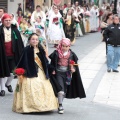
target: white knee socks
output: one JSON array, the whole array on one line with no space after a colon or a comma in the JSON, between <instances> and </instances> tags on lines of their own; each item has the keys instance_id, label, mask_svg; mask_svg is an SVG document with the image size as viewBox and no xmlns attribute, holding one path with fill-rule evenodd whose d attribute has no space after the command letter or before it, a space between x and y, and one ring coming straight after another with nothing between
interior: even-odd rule
<instances>
[{"instance_id":1,"label":"white knee socks","mask_svg":"<svg viewBox=\"0 0 120 120\"><path fill-rule=\"evenodd\" d=\"M11 85L11 81L15 78L14 77L13 73L10 73L10 77L8 77L0 78L0 82L1 90L5 90L5 83L7 86Z\"/></svg>"},{"instance_id":2,"label":"white knee socks","mask_svg":"<svg viewBox=\"0 0 120 120\"><path fill-rule=\"evenodd\" d=\"M9 76L6 82L7 87L8 86L12 84L11 83L14 78L14 77L13 73L10 73L10 78Z\"/></svg>"},{"instance_id":3,"label":"white knee socks","mask_svg":"<svg viewBox=\"0 0 120 120\"><path fill-rule=\"evenodd\" d=\"M0 78L0 80L1 90L4 90L5 92L5 83L7 79L7 77L3 77L5 78Z\"/></svg>"},{"instance_id":4,"label":"white knee socks","mask_svg":"<svg viewBox=\"0 0 120 120\"><path fill-rule=\"evenodd\" d=\"M64 92L62 91L61 90L58 94L58 100L59 104L62 104L64 97Z\"/></svg>"}]
</instances>

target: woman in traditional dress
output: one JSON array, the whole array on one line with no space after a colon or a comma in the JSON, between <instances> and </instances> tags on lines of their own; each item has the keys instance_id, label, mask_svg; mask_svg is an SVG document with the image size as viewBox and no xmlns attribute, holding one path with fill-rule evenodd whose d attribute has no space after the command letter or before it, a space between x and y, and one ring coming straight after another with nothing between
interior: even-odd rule
<instances>
[{"instance_id":1,"label":"woman in traditional dress","mask_svg":"<svg viewBox=\"0 0 120 120\"><path fill-rule=\"evenodd\" d=\"M86 7L84 7L84 11L83 16L84 16L83 20L85 28L85 32L87 33L90 32L90 11L88 11Z\"/></svg>"},{"instance_id":2,"label":"woman in traditional dress","mask_svg":"<svg viewBox=\"0 0 120 120\"><path fill-rule=\"evenodd\" d=\"M101 31L102 29L101 33L103 34L104 31L108 26L109 25L113 23L113 13L111 12L109 13L107 14L109 15L107 15L105 20L101 22ZM104 42L104 39L103 40Z\"/></svg>"},{"instance_id":3,"label":"woman in traditional dress","mask_svg":"<svg viewBox=\"0 0 120 120\"><path fill-rule=\"evenodd\" d=\"M18 79L18 80L15 93L14 94L13 107L12 109L14 112L23 113L39 112L50 111L58 108L58 102L53 91L53 89L49 79L48 70L48 62L46 54L43 48L39 44L39 42L38 35L34 33L28 38L30 45L25 48L24 49L23 53L19 62L17 66L17 68L23 68L25 71L25 75L20 78L19 76Z\"/></svg>"},{"instance_id":4,"label":"woman in traditional dress","mask_svg":"<svg viewBox=\"0 0 120 120\"><path fill-rule=\"evenodd\" d=\"M15 18L14 14L11 14L11 23L17 27L19 30L19 25Z\"/></svg>"},{"instance_id":5,"label":"woman in traditional dress","mask_svg":"<svg viewBox=\"0 0 120 120\"><path fill-rule=\"evenodd\" d=\"M39 36L39 38L41 45L47 48L48 50L48 46L46 38L45 30L45 26L41 19L42 19L41 16L39 16L36 18L36 22L34 24L36 31L36 32Z\"/></svg>"},{"instance_id":6,"label":"woman in traditional dress","mask_svg":"<svg viewBox=\"0 0 120 120\"><path fill-rule=\"evenodd\" d=\"M83 34L81 30L81 28L79 24L79 22L80 22L78 18L77 11L75 11L75 10L72 6L71 10L72 8L72 15L75 20L76 28L76 37L84 36L83 35Z\"/></svg>"},{"instance_id":7,"label":"woman in traditional dress","mask_svg":"<svg viewBox=\"0 0 120 120\"><path fill-rule=\"evenodd\" d=\"M91 8L90 12L90 16L91 14L90 19L90 26L91 32L95 32L98 31L99 23L99 11L96 5L95 5Z\"/></svg>"},{"instance_id":8,"label":"woman in traditional dress","mask_svg":"<svg viewBox=\"0 0 120 120\"><path fill-rule=\"evenodd\" d=\"M27 22L28 21L24 18L22 18L22 20L20 24L19 29L21 33L22 39L23 39L24 47L26 47L26 42L27 44L28 39L25 34L24 34L28 27Z\"/></svg>"},{"instance_id":9,"label":"woman in traditional dress","mask_svg":"<svg viewBox=\"0 0 120 120\"><path fill-rule=\"evenodd\" d=\"M109 15L106 16L106 20L102 22L101 23L101 27L102 33L101 31L102 35L103 35L105 30L109 25L113 23L113 13L111 12L107 14ZM107 41L105 41L104 36L103 38L103 42L104 40L106 44L106 55L107 53Z\"/></svg>"},{"instance_id":10,"label":"woman in traditional dress","mask_svg":"<svg viewBox=\"0 0 120 120\"><path fill-rule=\"evenodd\" d=\"M54 44L54 48L55 47L59 44L63 37L65 37L64 31L63 30L63 26L61 22L61 19L62 17L58 10L57 6L55 9L54 7L54 11L52 15L50 16L49 21L49 31L48 35L50 40L49 39L49 43Z\"/></svg>"},{"instance_id":11,"label":"woman in traditional dress","mask_svg":"<svg viewBox=\"0 0 120 120\"><path fill-rule=\"evenodd\" d=\"M41 16L39 16L36 18L36 22L34 24L36 31L36 32L40 32L41 38L42 36L45 40L46 39L45 32L45 26L43 22L41 20Z\"/></svg>"},{"instance_id":12,"label":"woman in traditional dress","mask_svg":"<svg viewBox=\"0 0 120 120\"><path fill-rule=\"evenodd\" d=\"M28 44L28 38L31 34L36 32L35 28L34 27L33 25L32 27L30 20L28 20L27 23L27 27L24 33L25 40L24 41L24 46L27 46Z\"/></svg>"},{"instance_id":13,"label":"woman in traditional dress","mask_svg":"<svg viewBox=\"0 0 120 120\"><path fill-rule=\"evenodd\" d=\"M79 6L77 9L77 15L80 22L79 23L81 30L84 36L85 33L85 30L83 20L83 13L81 8Z\"/></svg>"},{"instance_id":14,"label":"woman in traditional dress","mask_svg":"<svg viewBox=\"0 0 120 120\"><path fill-rule=\"evenodd\" d=\"M33 27L30 20L27 20L27 25L28 27L27 28L28 34L31 34L36 32L34 25Z\"/></svg>"},{"instance_id":15,"label":"woman in traditional dress","mask_svg":"<svg viewBox=\"0 0 120 120\"><path fill-rule=\"evenodd\" d=\"M73 43L74 45L75 40L75 36L76 28L75 18L72 14L72 10L70 9L68 9L66 16L64 18L64 26L65 36L70 39L72 45Z\"/></svg>"},{"instance_id":16,"label":"woman in traditional dress","mask_svg":"<svg viewBox=\"0 0 120 120\"><path fill-rule=\"evenodd\" d=\"M19 11L17 19L18 24L20 25L21 22L23 18L22 13L23 12Z\"/></svg>"}]
</instances>

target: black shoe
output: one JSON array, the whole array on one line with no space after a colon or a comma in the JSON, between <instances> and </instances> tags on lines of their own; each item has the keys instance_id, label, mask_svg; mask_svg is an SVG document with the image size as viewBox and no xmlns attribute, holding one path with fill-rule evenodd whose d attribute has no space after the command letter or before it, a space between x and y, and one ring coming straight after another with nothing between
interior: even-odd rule
<instances>
[{"instance_id":1,"label":"black shoe","mask_svg":"<svg viewBox=\"0 0 120 120\"><path fill-rule=\"evenodd\" d=\"M17 76L15 74L14 79L17 79Z\"/></svg>"},{"instance_id":2,"label":"black shoe","mask_svg":"<svg viewBox=\"0 0 120 120\"><path fill-rule=\"evenodd\" d=\"M59 114L63 114L64 112L64 110L62 106L59 106L58 111Z\"/></svg>"},{"instance_id":3,"label":"black shoe","mask_svg":"<svg viewBox=\"0 0 120 120\"><path fill-rule=\"evenodd\" d=\"M107 72L111 72L111 69L107 69Z\"/></svg>"},{"instance_id":4,"label":"black shoe","mask_svg":"<svg viewBox=\"0 0 120 120\"><path fill-rule=\"evenodd\" d=\"M10 84L9 86L5 85L5 86L8 90L9 92L13 92L12 86Z\"/></svg>"},{"instance_id":5,"label":"black shoe","mask_svg":"<svg viewBox=\"0 0 120 120\"><path fill-rule=\"evenodd\" d=\"M118 72L116 73L120 72L117 70L113 70L113 72Z\"/></svg>"},{"instance_id":6,"label":"black shoe","mask_svg":"<svg viewBox=\"0 0 120 120\"><path fill-rule=\"evenodd\" d=\"M1 89L0 96L5 96L5 92L6 91L2 90Z\"/></svg>"}]
</instances>

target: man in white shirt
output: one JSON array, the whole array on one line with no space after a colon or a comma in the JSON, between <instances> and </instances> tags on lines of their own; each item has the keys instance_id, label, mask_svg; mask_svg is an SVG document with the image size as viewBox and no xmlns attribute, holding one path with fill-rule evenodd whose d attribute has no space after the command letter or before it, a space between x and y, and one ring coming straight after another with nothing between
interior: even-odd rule
<instances>
[{"instance_id":1,"label":"man in white shirt","mask_svg":"<svg viewBox=\"0 0 120 120\"><path fill-rule=\"evenodd\" d=\"M36 9L32 14L31 19L31 23L34 24L36 20L37 17L40 16L42 20L43 23L45 23L46 19L46 15L45 14L41 9L40 5L38 5L37 4Z\"/></svg>"}]
</instances>

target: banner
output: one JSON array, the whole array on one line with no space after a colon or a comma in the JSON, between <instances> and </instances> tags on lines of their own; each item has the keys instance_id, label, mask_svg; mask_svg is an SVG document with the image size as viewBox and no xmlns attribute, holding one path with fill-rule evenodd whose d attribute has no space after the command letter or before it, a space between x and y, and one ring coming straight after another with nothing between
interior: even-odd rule
<instances>
[{"instance_id":1,"label":"banner","mask_svg":"<svg viewBox=\"0 0 120 120\"><path fill-rule=\"evenodd\" d=\"M57 5L60 5L62 1L63 0L53 0L53 3Z\"/></svg>"}]
</instances>

